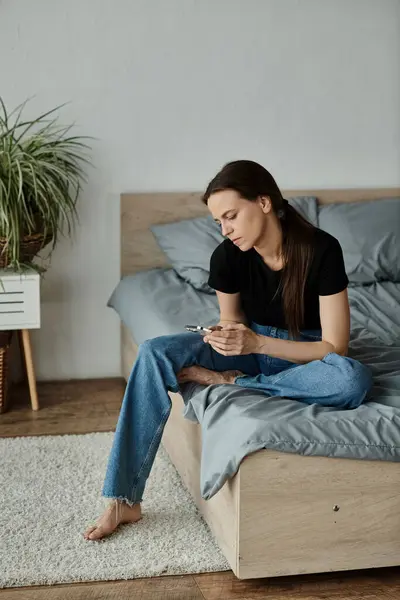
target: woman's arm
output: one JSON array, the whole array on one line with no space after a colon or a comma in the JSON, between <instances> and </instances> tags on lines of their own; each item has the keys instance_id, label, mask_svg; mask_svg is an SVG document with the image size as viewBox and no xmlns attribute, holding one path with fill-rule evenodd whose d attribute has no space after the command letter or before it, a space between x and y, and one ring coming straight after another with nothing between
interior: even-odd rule
<instances>
[{"instance_id":1,"label":"woman's arm","mask_svg":"<svg viewBox=\"0 0 400 600\"><path fill-rule=\"evenodd\" d=\"M347 355L350 331L350 316L347 289L339 293L329 296L320 296L320 315L322 334L322 340L319 342L301 342L272 338L264 336L259 336L258 353L266 354L296 363L306 363L315 360L320 360L328 353L333 352L342 355Z\"/></svg>"},{"instance_id":2,"label":"woman's arm","mask_svg":"<svg viewBox=\"0 0 400 600\"><path fill-rule=\"evenodd\" d=\"M322 359L326 354L333 352L343 355L347 353L350 331L350 315L347 288L340 293L328 296L320 296L320 316L322 332L322 342L302 342L287 340L282 340L257 334L250 329L240 324L227 324L222 331L216 331L206 336L205 340L211 344L215 350L225 355L235 355L255 353L264 354L300 364Z\"/></svg>"},{"instance_id":3,"label":"woman's arm","mask_svg":"<svg viewBox=\"0 0 400 600\"><path fill-rule=\"evenodd\" d=\"M228 324L247 324L247 320L241 308L240 293L236 293L230 294L216 291L217 298L219 303L220 315L219 326L224 326Z\"/></svg>"}]
</instances>

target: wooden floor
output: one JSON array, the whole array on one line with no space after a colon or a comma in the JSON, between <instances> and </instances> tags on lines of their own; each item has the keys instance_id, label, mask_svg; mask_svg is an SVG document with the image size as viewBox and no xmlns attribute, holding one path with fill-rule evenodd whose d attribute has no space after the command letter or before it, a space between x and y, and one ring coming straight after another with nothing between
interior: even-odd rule
<instances>
[{"instance_id":1,"label":"wooden floor","mask_svg":"<svg viewBox=\"0 0 400 600\"><path fill-rule=\"evenodd\" d=\"M178 577L164 577L126 581L24 588L0 589L0 600L118 600L263 600L400 600L400 567L365 571L260 580L240 581L230 572ZM38 384L41 410L35 413L30 410L28 392L23 386L12 389L9 411L0 415L0 436L5 437L110 431L115 428L125 384L122 379L75 381Z\"/></svg>"}]
</instances>

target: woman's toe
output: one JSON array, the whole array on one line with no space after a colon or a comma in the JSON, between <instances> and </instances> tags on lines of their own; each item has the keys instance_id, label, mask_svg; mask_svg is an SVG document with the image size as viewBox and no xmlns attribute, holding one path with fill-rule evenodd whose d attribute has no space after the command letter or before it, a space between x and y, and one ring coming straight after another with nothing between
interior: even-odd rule
<instances>
[{"instance_id":1,"label":"woman's toe","mask_svg":"<svg viewBox=\"0 0 400 600\"><path fill-rule=\"evenodd\" d=\"M89 539L89 535L95 530L97 526L95 525L90 527L83 533L85 539Z\"/></svg>"},{"instance_id":2,"label":"woman's toe","mask_svg":"<svg viewBox=\"0 0 400 600\"><path fill-rule=\"evenodd\" d=\"M87 539L92 540L96 540L100 539L105 536L104 535L103 529L100 527L98 526L94 528L90 534L89 534Z\"/></svg>"}]
</instances>

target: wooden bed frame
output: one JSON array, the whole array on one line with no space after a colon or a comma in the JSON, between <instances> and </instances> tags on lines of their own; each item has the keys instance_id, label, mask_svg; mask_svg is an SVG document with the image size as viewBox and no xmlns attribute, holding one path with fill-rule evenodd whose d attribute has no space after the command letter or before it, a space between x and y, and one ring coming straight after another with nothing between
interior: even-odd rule
<instances>
[{"instance_id":1,"label":"wooden bed frame","mask_svg":"<svg viewBox=\"0 0 400 600\"><path fill-rule=\"evenodd\" d=\"M201 497L199 482L200 477L201 431L199 426L182 417L183 401L180 394L171 393L172 411L164 432L162 443L209 526L236 576L241 579L266 577L400 565L400 468L396 463L304 456L262 449L243 460L237 474L208 502ZM122 194L121 199L121 276L168 264L149 229L149 225L176 221L207 214L207 209L201 202L199 193L148 193L144 194ZM400 189L317 190L285 191L284 197L301 195L316 196L319 203L346 202L400 196ZM127 329L122 325L121 340L122 374L127 380L136 356L137 346Z\"/></svg>"}]
</instances>

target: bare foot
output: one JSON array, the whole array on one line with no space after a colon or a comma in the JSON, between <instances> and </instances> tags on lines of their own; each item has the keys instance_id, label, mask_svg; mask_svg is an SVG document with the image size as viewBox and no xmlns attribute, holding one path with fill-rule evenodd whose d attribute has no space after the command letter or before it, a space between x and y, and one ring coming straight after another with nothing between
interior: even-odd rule
<instances>
[{"instance_id":1,"label":"bare foot","mask_svg":"<svg viewBox=\"0 0 400 600\"><path fill-rule=\"evenodd\" d=\"M192 366L184 368L178 373L177 378L179 383L194 382L205 385L222 384L234 384L236 377L244 375L239 371L234 370L219 372L213 371L200 366Z\"/></svg>"},{"instance_id":2,"label":"bare foot","mask_svg":"<svg viewBox=\"0 0 400 600\"><path fill-rule=\"evenodd\" d=\"M113 500L109 505L101 516L97 521L95 525L88 528L83 535L86 540L99 540L109 535L115 531L120 524L137 522L142 518L141 509L141 504L136 504L130 507L127 503L117 500Z\"/></svg>"}]
</instances>

